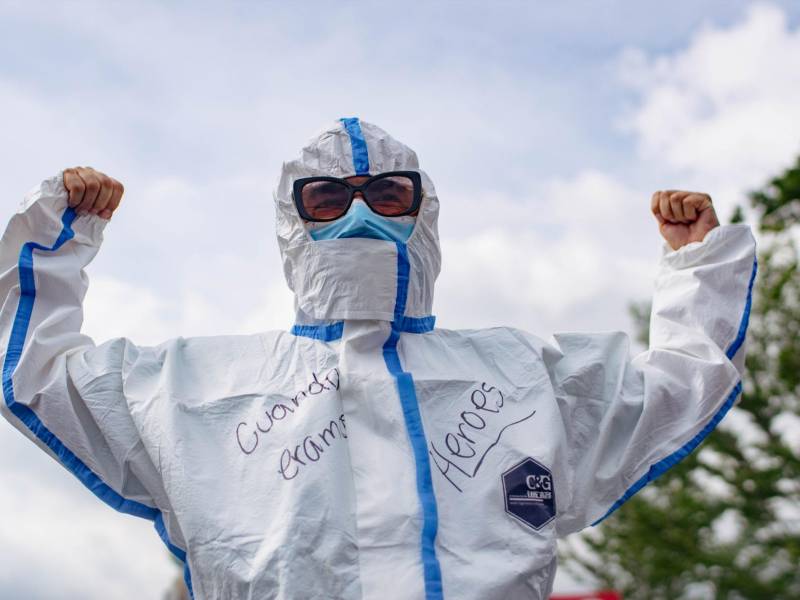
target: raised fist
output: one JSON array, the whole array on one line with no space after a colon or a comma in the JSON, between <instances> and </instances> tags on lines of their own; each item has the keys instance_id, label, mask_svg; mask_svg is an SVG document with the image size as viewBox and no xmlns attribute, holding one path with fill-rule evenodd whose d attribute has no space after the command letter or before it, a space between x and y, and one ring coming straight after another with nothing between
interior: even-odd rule
<instances>
[{"instance_id":1,"label":"raised fist","mask_svg":"<svg viewBox=\"0 0 800 600\"><path fill-rule=\"evenodd\" d=\"M651 209L659 224L660 233L674 251L689 243L703 240L708 232L720 224L713 207L711 197L705 193L674 190L656 191L651 198Z\"/></svg>"},{"instance_id":2,"label":"raised fist","mask_svg":"<svg viewBox=\"0 0 800 600\"><path fill-rule=\"evenodd\" d=\"M74 167L63 170L63 183L69 194L68 204L75 209L78 215L95 214L105 219L110 219L113 213L119 205L124 191L123 185L118 181L90 167Z\"/></svg>"}]
</instances>

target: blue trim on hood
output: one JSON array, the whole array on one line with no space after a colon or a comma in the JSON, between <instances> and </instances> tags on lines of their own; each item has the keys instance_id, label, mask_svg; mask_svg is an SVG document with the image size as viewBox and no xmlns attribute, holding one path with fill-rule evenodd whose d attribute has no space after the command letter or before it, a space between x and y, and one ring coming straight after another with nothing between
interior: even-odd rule
<instances>
[{"instance_id":1,"label":"blue trim on hood","mask_svg":"<svg viewBox=\"0 0 800 600\"><path fill-rule=\"evenodd\" d=\"M340 120L343 124L350 138L352 153L353 163L356 175L364 175L369 174L369 159L367 145L361 129L359 118L342 118Z\"/></svg>"},{"instance_id":2,"label":"blue trim on hood","mask_svg":"<svg viewBox=\"0 0 800 600\"><path fill-rule=\"evenodd\" d=\"M406 245L401 242L397 242L397 281L395 309L391 332L383 347L383 355L388 370L395 378L405 422L415 459L417 491L422 510L421 555L423 569L426 600L439 600L443 598L441 569L435 550L435 541L438 529L438 510L433 485L427 443L412 375L403 369L397 349L401 331L400 324L421 323L433 327L433 319L409 320L404 316L407 297L410 268Z\"/></svg>"},{"instance_id":3,"label":"blue trim on hood","mask_svg":"<svg viewBox=\"0 0 800 600\"><path fill-rule=\"evenodd\" d=\"M596 526L608 517L647 484L654 480L689 455L716 427L733 405L736 398L742 391L742 384L739 380L721 407L701 431L679 449L651 466L647 473L634 483L612 506L601 518L592 523L592 526ZM754 262L748 286L747 296L743 313L737 335L726 352L728 359L732 360L744 342L749 321L752 302L752 290L757 271L757 258Z\"/></svg>"},{"instance_id":4,"label":"blue trim on hood","mask_svg":"<svg viewBox=\"0 0 800 600\"><path fill-rule=\"evenodd\" d=\"M407 333L427 333L434 330L435 324L435 316L431 315L426 317L401 317L396 323L397 329L402 332Z\"/></svg>"},{"instance_id":5,"label":"blue trim on hood","mask_svg":"<svg viewBox=\"0 0 800 600\"><path fill-rule=\"evenodd\" d=\"M342 337L344 322L342 321L332 323L323 325L294 325L291 330L292 335L328 342L338 340Z\"/></svg>"},{"instance_id":6,"label":"blue trim on hood","mask_svg":"<svg viewBox=\"0 0 800 600\"><path fill-rule=\"evenodd\" d=\"M11 412L41 441L54 453L65 467L86 487L101 500L119 512L151 520L169 550L185 563L184 577L192 598L191 578L185 552L170 542L163 521L163 516L158 509L123 497L106 484L52 433L29 407L16 401L13 386L13 376L23 350L36 297L35 281L33 267L33 250L52 252L57 250L75 235L71 226L77 215L73 208L67 207L62 216L62 230L52 247L46 247L31 241L22 245L18 261L18 269L20 285L20 298L10 336L2 371L2 386L5 403Z\"/></svg>"},{"instance_id":7,"label":"blue trim on hood","mask_svg":"<svg viewBox=\"0 0 800 600\"><path fill-rule=\"evenodd\" d=\"M344 323L343 321L339 321L328 324L318 325L302 325L296 324L291 328L290 333L296 336L308 338L327 342L340 340L342 336ZM417 334L426 333L434 330L435 322L435 316L430 316L424 317L403 317L396 323L396 327L400 332Z\"/></svg>"}]
</instances>

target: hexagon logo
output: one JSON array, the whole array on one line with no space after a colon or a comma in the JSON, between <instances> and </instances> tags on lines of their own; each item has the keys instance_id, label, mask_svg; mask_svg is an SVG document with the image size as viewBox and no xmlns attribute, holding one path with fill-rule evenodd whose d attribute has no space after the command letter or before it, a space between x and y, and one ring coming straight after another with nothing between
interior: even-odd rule
<instances>
[{"instance_id":1,"label":"hexagon logo","mask_svg":"<svg viewBox=\"0 0 800 600\"><path fill-rule=\"evenodd\" d=\"M504 473L502 479L506 512L529 527L538 530L553 519L556 513L555 493L550 470L545 467L532 458L528 457Z\"/></svg>"}]
</instances>

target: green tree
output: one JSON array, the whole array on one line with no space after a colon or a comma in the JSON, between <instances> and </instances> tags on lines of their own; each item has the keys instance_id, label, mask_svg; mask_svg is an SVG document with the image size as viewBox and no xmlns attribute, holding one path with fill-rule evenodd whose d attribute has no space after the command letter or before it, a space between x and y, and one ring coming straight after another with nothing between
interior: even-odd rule
<instances>
[{"instance_id":1,"label":"green tree","mask_svg":"<svg viewBox=\"0 0 800 600\"><path fill-rule=\"evenodd\" d=\"M800 157L794 165L749 196L759 229L759 274L756 282L748 334L744 393L739 403L696 451L639 493L599 526L588 530L562 550L565 567L575 575L622 591L626 600L672 600L685 598L754 599L800 599L800 450L787 441L786 431L792 429L797 441L800 419L800 257L796 240L800 231ZM631 308L641 338L645 342L649 309L640 304ZM741 210L737 210L734 221L742 220Z\"/></svg>"}]
</instances>

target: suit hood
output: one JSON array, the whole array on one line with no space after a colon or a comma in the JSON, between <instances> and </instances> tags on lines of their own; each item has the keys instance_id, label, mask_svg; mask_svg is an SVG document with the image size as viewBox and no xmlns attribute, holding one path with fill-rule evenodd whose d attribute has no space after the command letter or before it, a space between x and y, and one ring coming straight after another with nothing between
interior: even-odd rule
<instances>
[{"instance_id":1,"label":"suit hood","mask_svg":"<svg viewBox=\"0 0 800 600\"><path fill-rule=\"evenodd\" d=\"M440 270L441 257L437 225L439 204L431 179L419 167L416 153L379 127L356 118L345 118L333 122L308 142L297 158L283 164L275 195L277 236L286 280L295 297L296 325L316 325L347 319L370 319L392 321L431 318L434 284ZM314 241L310 236L293 200L293 183L298 178L323 175L342 178L357 175L371 175L394 170L412 170L421 173L423 196L414 229L406 243L356 238Z\"/></svg>"}]
</instances>

